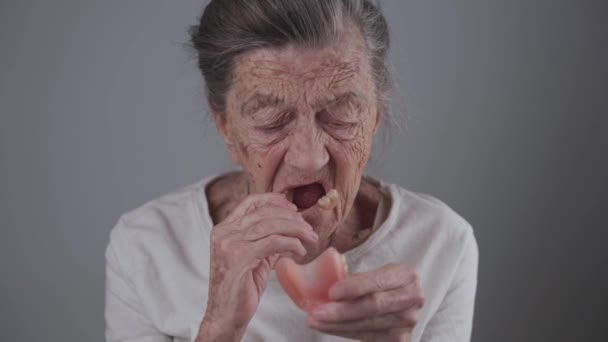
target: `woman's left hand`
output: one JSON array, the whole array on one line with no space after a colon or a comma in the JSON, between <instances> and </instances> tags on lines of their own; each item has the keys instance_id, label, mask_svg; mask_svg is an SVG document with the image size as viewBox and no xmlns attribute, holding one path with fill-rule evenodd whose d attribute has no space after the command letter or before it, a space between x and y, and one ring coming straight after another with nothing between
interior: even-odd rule
<instances>
[{"instance_id":1,"label":"woman's left hand","mask_svg":"<svg viewBox=\"0 0 608 342\"><path fill-rule=\"evenodd\" d=\"M358 340L383 341L409 341L413 329L417 322L417 313L424 303L424 298L416 271L402 264L389 264L379 269L369 272L353 274L333 286L330 290L329 295L332 302L317 307L310 312L307 323L310 327L324 333Z\"/></svg>"}]
</instances>

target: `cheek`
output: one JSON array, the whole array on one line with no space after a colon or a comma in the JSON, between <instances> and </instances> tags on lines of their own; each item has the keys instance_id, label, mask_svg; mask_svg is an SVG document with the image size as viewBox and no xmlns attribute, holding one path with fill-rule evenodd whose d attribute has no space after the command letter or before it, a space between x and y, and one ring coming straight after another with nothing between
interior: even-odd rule
<instances>
[{"instance_id":1,"label":"cheek","mask_svg":"<svg viewBox=\"0 0 608 342\"><path fill-rule=\"evenodd\" d=\"M250 125L247 125L239 122L238 124L234 125L233 138L237 143L238 149L238 153L241 157L242 164L248 164L255 163L257 168L257 164L260 163L260 159L265 159L275 151L278 144L267 136L259 133Z\"/></svg>"},{"instance_id":2,"label":"cheek","mask_svg":"<svg viewBox=\"0 0 608 342\"><path fill-rule=\"evenodd\" d=\"M281 143L270 145L252 142L250 143L239 143L239 154L241 157L241 165L250 178L259 186L267 190L277 169L280 165L283 157L285 148L283 143Z\"/></svg>"},{"instance_id":3,"label":"cheek","mask_svg":"<svg viewBox=\"0 0 608 342\"><path fill-rule=\"evenodd\" d=\"M336 158L337 162L338 171L341 176L349 176L346 178L355 178L360 175L361 175L369 157L370 151L370 147L366 140L360 139L362 140L353 140L347 144L343 144L342 147L338 153Z\"/></svg>"},{"instance_id":4,"label":"cheek","mask_svg":"<svg viewBox=\"0 0 608 342\"><path fill-rule=\"evenodd\" d=\"M343 169L339 172L348 173L360 174L365 167L371 151L371 144L373 136L370 130L366 129L368 127L362 126L354 136L354 138L346 141L337 142L336 146L334 146L334 155L338 163L338 167Z\"/></svg>"}]
</instances>

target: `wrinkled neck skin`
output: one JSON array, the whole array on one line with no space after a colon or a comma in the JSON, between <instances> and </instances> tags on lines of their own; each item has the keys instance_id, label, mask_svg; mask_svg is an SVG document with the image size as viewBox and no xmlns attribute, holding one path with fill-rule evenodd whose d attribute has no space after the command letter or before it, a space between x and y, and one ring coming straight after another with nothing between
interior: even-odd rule
<instances>
[{"instance_id":1,"label":"wrinkled neck skin","mask_svg":"<svg viewBox=\"0 0 608 342\"><path fill-rule=\"evenodd\" d=\"M373 232L373 226L377 213L380 199L379 184L375 181L364 177L361 181L354 203L343 222L339 222L335 228L328 245L336 248L339 252L343 253L356 247L366 241Z\"/></svg>"},{"instance_id":2,"label":"wrinkled neck skin","mask_svg":"<svg viewBox=\"0 0 608 342\"><path fill-rule=\"evenodd\" d=\"M362 244L373 234L372 230L380 199L380 193L378 189L378 183L372 179L363 177L353 204L350 211L345 215L345 219L331 228L332 233L325 240L320 242L320 246L325 246L316 253L319 254L325 249L332 246L342 253L346 252ZM245 174L240 171L223 175L217 178L207 186L206 191L209 211L214 225L216 225L225 219L234 209L249 193L250 185Z\"/></svg>"}]
</instances>

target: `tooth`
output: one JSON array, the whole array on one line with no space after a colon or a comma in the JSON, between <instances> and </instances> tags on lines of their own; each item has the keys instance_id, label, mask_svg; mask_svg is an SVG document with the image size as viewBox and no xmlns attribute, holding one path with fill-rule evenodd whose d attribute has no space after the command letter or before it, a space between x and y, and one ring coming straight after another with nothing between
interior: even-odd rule
<instances>
[{"instance_id":1,"label":"tooth","mask_svg":"<svg viewBox=\"0 0 608 342\"><path fill-rule=\"evenodd\" d=\"M326 209L330 204L330 199L326 196L324 196L318 200L318 203L321 208Z\"/></svg>"},{"instance_id":2,"label":"tooth","mask_svg":"<svg viewBox=\"0 0 608 342\"><path fill-rule=\"evenodd\" d=\"M334 208L337 204L339 197L339 195L336 189L332 189L324 196L318 200L318 203L321 208L322 209L326 210L330 210Z\"/></svg>"}]
</instances>

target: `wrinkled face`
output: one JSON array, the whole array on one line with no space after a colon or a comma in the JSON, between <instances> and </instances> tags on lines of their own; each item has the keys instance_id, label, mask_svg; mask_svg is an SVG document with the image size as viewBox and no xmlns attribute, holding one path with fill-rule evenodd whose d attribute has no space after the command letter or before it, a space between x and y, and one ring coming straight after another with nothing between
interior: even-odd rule
<instances>
[{"instance_id":1,"label":"wrinkled face","mask_svg":"<svg viewBox=\"0 0 608 342\"><path fill-rule=\"evenodd\" d=\"M250 193L276 192L283 193L300 208L306 220L314 227L320 238L319 245L326 245L333 231L351 210L370 151L373 137L380 121L380 113L364 42L357 29L346 30L338 40L323 48L316 49L289 46L281 49L258 49L242 55L236 61L233 82L227 97L227 113L216 113L216 121L233 158L243 169L248 177ZM334 188L339 192L340 200L333 211L324 211L314 204L319 197Z\"/></svg>"}]
</instances>

